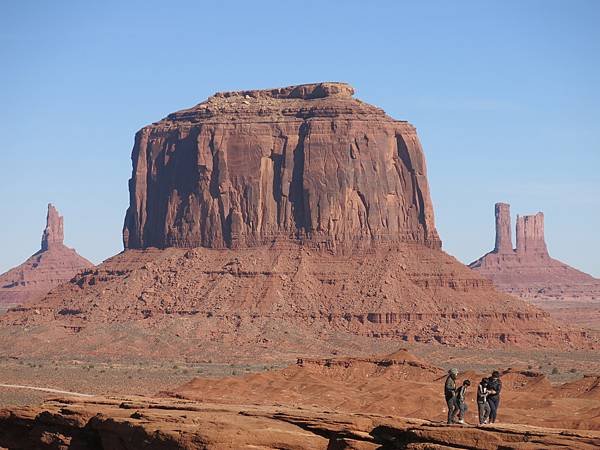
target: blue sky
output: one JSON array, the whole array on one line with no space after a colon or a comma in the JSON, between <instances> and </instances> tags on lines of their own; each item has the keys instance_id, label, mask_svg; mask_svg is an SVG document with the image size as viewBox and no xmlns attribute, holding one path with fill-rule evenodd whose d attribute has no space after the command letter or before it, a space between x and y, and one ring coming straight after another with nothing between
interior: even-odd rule
<instances>
[{"instance_id":1,"label":"blue sky","mask_svg":"<svg viewBox=\"0 0 600 450\"><path fill-rule=\"evenodd\" d=\"M426 154L437 225L446 250L467 264L493 247L493 204L497 201L510 202L513 215L545 211L546 237L551 255L596 276L600 276L600 1L482 1L376 2L352 1L250 1L4 2L0 8L0 202L0 273L18 264L38 249L48 202L53 202L65 217L66 243L96 263L120 251L122 222L128 202L127 181L131 172L130 154L136 130L174 111L195 105L216 91L273 87L318 81L347 81L356 88L356 97L379 106L395 118L408 120L417 127Z\"/></svg>"}]
</instances>

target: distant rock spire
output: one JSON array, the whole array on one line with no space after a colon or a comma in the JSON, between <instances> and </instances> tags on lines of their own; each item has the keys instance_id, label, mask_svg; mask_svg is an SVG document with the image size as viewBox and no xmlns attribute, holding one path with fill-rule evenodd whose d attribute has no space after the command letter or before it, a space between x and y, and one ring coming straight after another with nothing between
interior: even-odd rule
<instances>
[{"instance_id":1,"label":"distant rock spire","mask_svg":"<svg viewBox=\"0 0 600 450\"><path fill-rule=\"evenodd\" d=\"M510 205L506 203L495 203L495 213L496 235L494 253L513 253L511 229Z\"/></svg>"},{"instance_id":2,"label":"distant rock spire","mask_svg":"<svg viewBox=\"0 0 600 450\"><path fill-rule=\"evenodd\" d=\"M41 250L46 251L54 247L62 246L64 238L63 222L63 218L52 204L48 204L47 221L46 227L43 233L41 245Z\"/></svg>"},{"instance_id":3,"label":"distant rock spire","mask_svg":"<svg viewBox=\"0 0 600 450\"><path fill-rule=\"evenodd\" d=\"M516 250L518 254L538 254L544 256L549 255L545 241L544 230L544 216L542 212L538 212L537 214L525 216L517 216L517 220L516 229L517 233Z\"/></svg>"}]
</instances>

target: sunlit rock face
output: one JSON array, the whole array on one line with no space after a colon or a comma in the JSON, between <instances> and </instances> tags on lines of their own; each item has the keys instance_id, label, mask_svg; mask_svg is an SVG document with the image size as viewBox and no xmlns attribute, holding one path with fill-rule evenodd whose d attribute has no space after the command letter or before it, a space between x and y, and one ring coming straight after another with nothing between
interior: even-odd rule
<instances>
[{"instance_id":1,"label":"sunlit rock face","mask_svg":"<svg viewBox=\"0 0 600 450\"><path fill-rule=\"evenodd\" d=\"M283 240L292 240L334 251L394 242L415 242L439 249L441 244L435 228L423 153L414 127L406 122L392 119L380 109L352 98L354 90L345 83L320 83L267 90L219 93L190 109L177 112L137 132L132 156L133 172L130 182L130 204L123 227L125 248L174 247L244 248L259 246Z\"/></svg>"}]
</instances>

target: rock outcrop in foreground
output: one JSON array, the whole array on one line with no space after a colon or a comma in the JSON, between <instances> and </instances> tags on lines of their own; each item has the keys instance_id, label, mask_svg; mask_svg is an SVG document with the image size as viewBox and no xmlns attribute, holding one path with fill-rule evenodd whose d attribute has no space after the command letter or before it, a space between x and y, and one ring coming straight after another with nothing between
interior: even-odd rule
<instances>
[{"instance_id":1,"label":"rock outcrop in foreground","mask_svg":"<svg viewBox=\"0 0 600 450\"><path fill-rule=\"evenodd\" d=\"M29 258L22 264L0 275L0 307L19 304L31 300L40 298L54 287L71 279L78 271L95 266L91 262L77 254L76 250L66 247L63 242L64 234L63 217L59 215L55 207L49 203L47 217L47 224L42 236L41 249Z\"/></svg>"},{"instance_id":2,"label":"rock outcrop in foreground","mask_svg":"<svg viewBox=\"0 0 600 450\"><path fill-rule=\"evenodd\" d=\"M43 301L0 318L0 338L19 340L12 352L76 351L115 355L173 352L192 357L224 358L277 354L282 357L330 354L332 348L351 354L363 353L378 340L439 343L463 346L578 346L590 344L587 334L561 327L544 312L510 296L496 292L491 283L443 252L434 223L422 149L413 126L390 118L380 109L352 98L353 89L343 83L324 83L261 91L221 93L191 109L177 112L137 133L133 153L133 172L124 230L125 251L50 293ZM21 339L19 329L40 324L52 324L47 327L35 327L39 341Z\"/></svg>"},{"instance_id":3,"label":"rock outcrop in foreground","mask_svg":"<svg viewBox=\"0 0 600 450\"><path fill-rule=\"evenodd\" d=\"M380 109L352 98L354 90L345 83L319 83L268 90L219 93L193 108L175 113L137 132L133 154L133 173L130 183L130 204L124 226L125 248L173 247L246 248L287 240L302 240L303 244L338 251L384 242L416 242L438 249L441 245L434 224L424 156L414 127L406 122L392 119Z\"/></svg>"},{"instance_id":4,"label":"rock outcrop in foreground","mask_svg":"<svg viewBox=\"0 0 600 450\"><path fill-rule=\"evenodd\" d=\"M600 280L550 257L544 237L544 215L540 212L534 215L524 216L517 216L516 233L516 248L513 249L511 233L510 205L498 202L495 206L496 222L496 244L494 249L468 266L490 280L502 291L530 299L591 300L600 300Z\"/></svg>"},{"instance_id":5,"label":"rock outcrop in foreground","mask_svg":"<svg viewBox=\"0 0 600 450\"><path fill-rule=\"evenodd\" d=\"M543 448L596 449L600 446L600 433L591 431L563 430L504 424L481 427L450 425L423 420L362 413L335 412L313 408L295 408L287 406L243 406L167 399L135 397L121 398L96 397L92 398L68 398L49 400L40 406L0 410L0 446L9 448L122 450L145 449L234 449L249 448L272 449L352 449L359 450L392 449L435 450L466 449L503 450L508 449L531 450Z\"/></svg>"}]
</instances>

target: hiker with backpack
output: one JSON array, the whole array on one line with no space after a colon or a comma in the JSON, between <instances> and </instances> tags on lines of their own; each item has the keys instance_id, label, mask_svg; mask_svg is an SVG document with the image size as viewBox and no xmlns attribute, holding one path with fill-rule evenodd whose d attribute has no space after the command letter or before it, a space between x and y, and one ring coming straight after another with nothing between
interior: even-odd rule
<instances>
[{"instance_id":1,"label":"hiker with backpack","mask_svg":"<svg viewBox=\"0 0 600 450\"><path fill-rule=\"evenodd\" d=\"M448 410L447 423L450 424L454 423L454 419L458 411L458 406L456 400L456 378L458 374L458 370L455 368L453 368L448 371L448 375L445 382L444 392L445 398L447 405Z\"/></svg>"}]
</instances>

